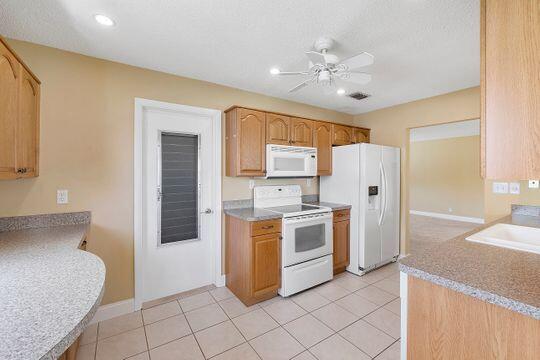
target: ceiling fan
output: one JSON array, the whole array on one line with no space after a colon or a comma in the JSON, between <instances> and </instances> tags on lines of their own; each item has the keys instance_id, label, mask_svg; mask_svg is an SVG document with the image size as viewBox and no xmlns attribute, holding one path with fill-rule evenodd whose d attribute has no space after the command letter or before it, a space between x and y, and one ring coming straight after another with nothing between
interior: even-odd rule
<instances>
[{"instance_id":1,"label":"ceiling fan","mask_svg":"<svg viewBox=\"0 0 540 360\"><path fill-rule=\"evenodd\" d=\"M295 92L311 84L318 84L330 88L336 87L336 82L345 81L351 82L357 84L366 84L371 81L371 75L358 70L358 68L370 65L374 62L374 56L366 52L361 53L341 61L337 56L328 52L334 44L334 40L330 38L322 37L315 42L314 47L315 51L308 51L305 53L309 61L307 71L282 71L277 68L272 68L269 72L273 75L285 76L296 75L302 75L307 76L307 79L290 89L289 92ZM340 95L346 93L344 89L340 88L336 91Z\"/></svg>"}]
</instances>

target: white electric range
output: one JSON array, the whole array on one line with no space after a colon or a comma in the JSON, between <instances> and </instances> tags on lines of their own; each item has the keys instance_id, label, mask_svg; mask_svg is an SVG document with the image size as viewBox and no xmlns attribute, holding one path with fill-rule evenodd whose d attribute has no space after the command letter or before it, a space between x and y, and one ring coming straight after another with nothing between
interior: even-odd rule
<instances>
[{"instance_id":1,"label":"white electric range","mask_svg":"<svg viewBox=\"0 0 540 360\"><path fill-rule=\"evenodd\" d=\"M278 292L282 296L286 297L332 279L333 275L332 255L333 251L333 233L332 212L331 208L302 203L302 193L299 185L285 185L281 186L259 186L254 188L254 207L282 214L282 227L281 258L282 274L281 287Z\"/></svg>"}]
</instances>

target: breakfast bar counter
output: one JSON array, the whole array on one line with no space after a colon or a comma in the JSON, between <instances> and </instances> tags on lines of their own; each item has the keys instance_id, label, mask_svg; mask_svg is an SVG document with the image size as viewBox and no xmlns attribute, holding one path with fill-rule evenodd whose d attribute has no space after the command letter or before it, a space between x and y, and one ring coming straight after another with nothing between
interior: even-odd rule
<instances>
[{"instance_id":1,"label":"breakfast bar counter","mask_svg":"<svg viewBox=\"0 0 540 360\"><path fill-rule=\"evenodd\" d=\"M540 228L540 217L515 213L496 221L485 225L451 240L433 246L422 252L408 256L400 260L400 270L407 274L491 303L540 320L540 255L530 252L516 250L468 241L467 237L485 228L501 223Z\"/></svg>"},{"instance_id":2,"label":"breakfast bar counter","mask_svg":"<svg viewBox=\"0 0 540 360\"><path fill-rule=\"evenodd\" d=\"M101 301L104 289L105 267L100 258L79 248L85 239L89 228L89 213L74 213L70 214L48 215L31 217L1 218L0 223L0 313L2 326L0 328L0 359L57 359L76 340L93 317Z\"/></svg>"}]
</instances>

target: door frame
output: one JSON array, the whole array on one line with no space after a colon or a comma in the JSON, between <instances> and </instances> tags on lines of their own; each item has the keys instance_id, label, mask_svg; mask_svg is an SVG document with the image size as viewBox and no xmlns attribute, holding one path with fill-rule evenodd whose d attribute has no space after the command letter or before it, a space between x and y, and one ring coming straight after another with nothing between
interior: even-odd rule
<instances>
[{"instance_id":1,"label":"door frame","mask_svg":"<svg viewBox=\"0 0 540 360\"><path fill-rule=\"evenodd\" d=\"M214 140L215 145L213 156L214 162L212 186L214 190L215 197L213 202L215 235L211 240L213 251L213 281L216 286L224 286L226 277L222 273L222 205L221 201L222 183L222 136L221 132L222 114L220 110L196 107L140 98L134 98L134 105L134 202L134 286L134 310L140 310L142 306L143 292L143 276L144 272L143 249L143 198L144 194L143 179L143 140L144 136L143 129L143 118L145 109L153 109L192 114L196 116L208 116L212 119Z\"/></svg>"}]
</instances>

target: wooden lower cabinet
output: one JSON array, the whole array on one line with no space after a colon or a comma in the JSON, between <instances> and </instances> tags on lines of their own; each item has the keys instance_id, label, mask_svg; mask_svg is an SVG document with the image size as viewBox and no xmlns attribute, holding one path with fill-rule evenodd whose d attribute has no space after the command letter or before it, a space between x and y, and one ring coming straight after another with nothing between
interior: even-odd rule
<instances>
[{"instance_id":1,"label":"wooden lower cabinet","mask_svg":"<svg viewBox=\"0 0 540 360\"><path fill-rule=\"evenodd\" d=\"M249 306L276 296L281 283L281 219L250 222L226 215L226 252L225 256L226 270L226 285L245 305Z\"/></svg>"},{"instance_id":2,"label":"wooden lower cabinet","mask_svg":"<svg viewBox=\"0 0 540 360\"><path fill-rule=\"evenodd\" d=\"M538 359L540 348L540 321L513 311L414 277L408 275L407 308L407 359L458 359L469 360L484 359L488 360L505 359L513 359L526 360Z\"/></svg>"},{"instance_id":3,"label":"wooden lower cabinet","mask_svg":"<svg viewBox=\"0 0 540 360\"><path fill-rule=\"evenodd\" d=\"M336 210L333 214L333 269L334 275L345 271L346 267L349 265L350 257L350 212L349 208L344 210Z\"/></svg>"}]
</instances>

